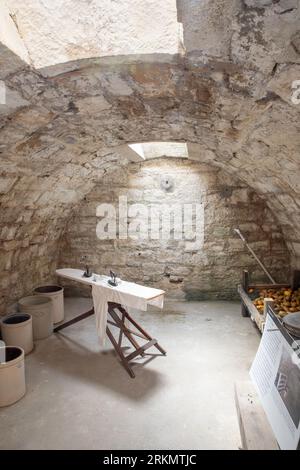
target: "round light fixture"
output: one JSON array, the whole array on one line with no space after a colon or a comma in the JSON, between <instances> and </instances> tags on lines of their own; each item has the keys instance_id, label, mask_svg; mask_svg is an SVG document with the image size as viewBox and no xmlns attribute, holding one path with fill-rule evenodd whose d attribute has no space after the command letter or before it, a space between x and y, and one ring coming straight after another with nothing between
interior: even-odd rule
<instances>
[{"instance_id":1,"label":"round light fixture","mask_svg":"<svg viewBox=\"0 0 300 470\"><path fill-rule=\"evenodd\" d=\"M170 191L174 186L174 181L172 177L168 175L165 175L161 177L161 179L160 184L162 189L166 191Z\"/></svg>"}]
</instances>

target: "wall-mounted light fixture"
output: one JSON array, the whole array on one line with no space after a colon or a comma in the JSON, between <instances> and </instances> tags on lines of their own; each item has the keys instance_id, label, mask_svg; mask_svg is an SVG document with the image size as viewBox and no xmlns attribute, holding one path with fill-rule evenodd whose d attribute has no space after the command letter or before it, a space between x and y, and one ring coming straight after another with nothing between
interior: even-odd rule
<instances>
[{"instance_id":1,"label":"wall-mounted light fixture","mask_svg":"<svg viewBox=\"0 0 300 470\"><path fill-rule=\"evenodd\" d=\"M174 180L172 176L168 175L165 175L161 177L160 185L163 190L167 191L171 191L174 187Z\"/></svg>"}]
</instances>

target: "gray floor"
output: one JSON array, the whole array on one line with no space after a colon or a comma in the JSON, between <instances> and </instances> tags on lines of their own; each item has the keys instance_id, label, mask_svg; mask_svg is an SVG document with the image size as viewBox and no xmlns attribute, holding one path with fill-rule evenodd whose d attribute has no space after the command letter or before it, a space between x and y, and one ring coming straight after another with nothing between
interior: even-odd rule
<instances>
[{"instance_id":1,"label":"gray floor","mask_svg":"<svg viewBox=\"0 0 300 470\"><path fill-rule=\"evenodd\" d=\"M234 401L234 381L247 378L249 369L259 342L259 335L250 320L240 317L240 304L232 302L168 302L163 312L157 310L144 313L136 313L137 318L153 336L158 338L168 352L168 356L156 358L143 367L139 364L135 365L136 379L131 379L119 364L109 344L104 352L100 352L95 331L93 316L67 329L63 333L38 342L33 353L26 357L27 395L13 406L0 409L0 449L237 449L240 444L240 439ZM68 298L66 302L66 312L68 317L86 310L88 299Z\"/></svg>"}]
</instances>

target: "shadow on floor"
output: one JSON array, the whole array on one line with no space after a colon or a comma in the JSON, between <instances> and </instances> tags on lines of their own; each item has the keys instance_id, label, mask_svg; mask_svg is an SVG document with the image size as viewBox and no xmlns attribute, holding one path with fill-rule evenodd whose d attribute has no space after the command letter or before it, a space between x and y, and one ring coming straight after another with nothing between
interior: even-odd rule
<instances>
[{"instance_id":1,"label":"shadow on floor","mask_svg":"<svg viewBox=\"0 0 300 470\"><path fill-rule=\"evenodd\" d=\"M60 372L65 376L69 376L84 383L92 384L96 387L102 388L103 387L108 388L118 394L124 395L134 401L144 400L154 394L157 388L161 388L165 383L163 375L149 367L149 363L153 360L164 360L164 356L150 353L140 360L132 361L133 369L136 374L134 379L130 378L128 374L121 364L113 349L109 349L102 351L92 351L79 342L76 341L65 334L61 333L55 335L56 348L46 356L43 355L43 362L47 367L52 369L55 373Z\"/></svg>"}]
</instances>

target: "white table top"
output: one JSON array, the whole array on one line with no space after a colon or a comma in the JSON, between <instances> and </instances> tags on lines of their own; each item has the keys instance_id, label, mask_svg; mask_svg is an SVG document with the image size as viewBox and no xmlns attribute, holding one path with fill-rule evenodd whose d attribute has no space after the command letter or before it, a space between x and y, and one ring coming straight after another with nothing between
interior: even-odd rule
<instances>
[{"instance_id":1,"label":"white table top","mask_svg":"<svg viewBox=\"0 0 300 470\"><path fill-rule=\"evenodd\" d=\"M111 289L115 289L121 292L130 294L135 295L140 298L143 298L147 300L150 300L165 294L163 290L145 286L121 280L121 282L118 286L114 287L109 285L108 282L109 276L93 274L91 277L84 277L84 271L79 269L68 268L56 269L56 274L61 277L82 283L90 286L97 285L107 288ZM96 275L97 279L95 282L93 279L95 275Z\"/></svg>"}]
</instances>

